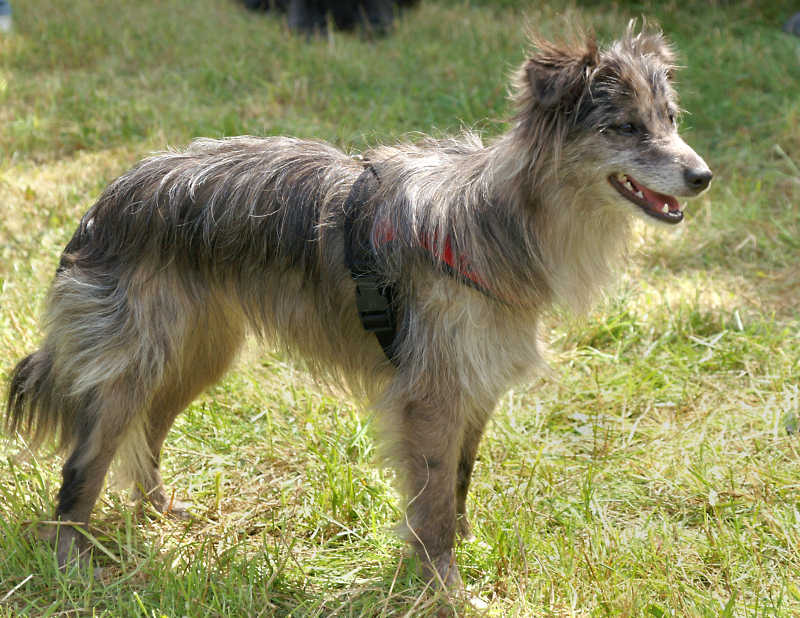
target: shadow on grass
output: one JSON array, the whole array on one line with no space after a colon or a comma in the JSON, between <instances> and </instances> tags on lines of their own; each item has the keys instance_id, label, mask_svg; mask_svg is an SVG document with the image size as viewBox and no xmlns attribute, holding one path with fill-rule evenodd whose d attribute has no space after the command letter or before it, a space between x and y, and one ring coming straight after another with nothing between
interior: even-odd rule
<instances>
[{"instance_id":1,"label":"shadow on grass","mask_svg":"<svg viewBox=\"0 0 800 618\"><path fill-rule=\"evenodd\" d=\"M471 607L465 598L450 600L426 585L417 577L418 563L400 550L392 563L354 545L354 561L324 564L317 555L325 552L324 546L309 557L295 545L297 537L291 534L277 535L264 531L254 534L245 528L237 532L240 537L205 534L205 521L178 522L125 506L93 518L88 535L91 547L83 564L72 564L63 572L57 569L52 544L43 538L47 516L37 521L0 522L0 529L4 534L4 560L0 560L0 597L9 596L1 606L17 615L65 614L72 615L241 615L256 616L313 615L360 616L399 615L412 611L415 616L463 615ZM363 563L355 560L363 553Z\"/></svg>"}]
</instances>

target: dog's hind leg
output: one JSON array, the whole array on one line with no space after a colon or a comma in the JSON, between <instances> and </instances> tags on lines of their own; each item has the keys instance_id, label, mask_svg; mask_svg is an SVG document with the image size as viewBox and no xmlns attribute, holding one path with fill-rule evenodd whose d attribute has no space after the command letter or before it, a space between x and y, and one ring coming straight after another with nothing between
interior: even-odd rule
<instances>
[{"instance_id":1,"label":"dog's hind leg","mask_svg":"<svg viewBox=\"0 0 800 618\"><path fill-rule=\"evenodd\" d=\"M68 419L65 441L73 449L63 469L63 484L58 495L56 519L85 526L111 463L118 450L122 451L123 466L143 469L142 462L150 459L146 441L147 413L166 380L176 376L176 366L190 334L203 305L198 296L188 294L180 279L168 271L141 267L120 277L99 274L89 269L76 268L59 272L53 287L49 317L48 349L54 350L53 379L57 387L48 401L61 403L61 416ZM59 527L57 550L59 565L64 566L83 545L81 532L62 523Z\"/></svg>"},{"instance_id":2,"label":"dog's hind leg","mask_svg":"<svg viewBox=\"0 0 800 618\"><path fill-rule=\"evenodd\" d=\"M188 518L188 504L172 498L165 490L160 472L161 450L168 432L178 415L207 387L220 379L230 365L243 339L243 329L220 322L211 326L205 318L203 324L191 329L176 363L176 370L164 381L153 399L145 418L145 444L139 444L134 440L124 446L127 452L123 457L126 461L139 463L130 475L134 485L134 500L145 498L160 512ZM142 450L146 453L144 461L140 461Z\"/></svg>"},{"instance_id":3,"label":"dog's hind leg","mask_svg":"<svg viewBox=\"0 0 800 618\"><path fill-rule=\"evenodd\" d=\"M399 448L402 465L405 469L408 501L406 517L409 541L416 550L423 563L424 575L428 578L437 578L447 589L461 588L461 578L454 559L453 549L456 530L456 491L463 420L459 412L450 405L435 406L428 401L415 401L405 404L398 420L401 432Z\"/></svg>"},{"instance_id":4,"label":"dog's hind leg","mask_svg":"<svg viewBox=\"0 0 800 618\"><path fill-rule=\"evenodd\" d=\"M128 468L126 475L133 483L132 498L136 502L146 499L158 512L182 518L189 518L188 503L175 499L166 492L160 472L161 450L169 430L180 413L203 388L205 384L198 386L191 395L187 395L183 384L171 384L163 387L154 399L144 419L145 425L142 434L132 437L123 447L123 465Z\"/></svg>"},{"instance_id":5,"label":"dog's hind leg","mask_svg":"<svg viewBox=\"0 0 800 618\"><path fill-rule=\"evenodd\" d=\"M91 512L102 488L105 477L116 452L135 415L141 408L141 391L131 377L122 377L94 389L94 396L85 398L87 405L83 407L75 425L74 447L62 470L63 483L58 493L55 519L61 521L56 532L56 550L59 567L63 568L80 554L86 546L84 535L72 525L87 526Z\"/></svg>"}]
</instances>

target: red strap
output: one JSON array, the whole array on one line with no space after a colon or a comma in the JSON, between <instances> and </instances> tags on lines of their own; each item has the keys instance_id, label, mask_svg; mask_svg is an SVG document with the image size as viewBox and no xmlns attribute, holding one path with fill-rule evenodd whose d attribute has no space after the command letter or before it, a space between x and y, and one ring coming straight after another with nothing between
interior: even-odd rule
<instances>
[{"instance_id":1,"label":"red strap","mask_svg":"<svg viewBox=\"0 0 800 618\"><path fill-rule=\"evenodd\" d=\"M421 245L433 258L435 262L444 262L452 272L466 279L482 292L490 296L495 297L490 287L480 274L473 269L469 257L463 254L455 256L449 235L445 240L442 254L437 252L438 246L435 234L432 241L426 236L421 241ZM394 228L384 219L377 223L373 232L373 242L376 248L393 241L395 237Z\"/></svg>"}]
</instances>

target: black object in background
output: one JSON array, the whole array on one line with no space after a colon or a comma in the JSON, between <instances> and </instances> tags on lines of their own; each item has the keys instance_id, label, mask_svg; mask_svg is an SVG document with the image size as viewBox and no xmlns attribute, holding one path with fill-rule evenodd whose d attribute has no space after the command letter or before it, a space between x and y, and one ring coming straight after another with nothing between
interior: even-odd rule
<instances>
[{"instance_id":1,"label":"black object in background","mask_svg":"<svg viewBox=\"0 0 800 618\"><path fill-rule=\"evenodd\" d=\"M272 10L286 13L289 27L293 30L309 33L320 32L327 30L329 22L339 29L350 30L360 26L370 31L385 32L391 27L395 13L399 8L412 6L418 0L243 0L246 7L253 10Z\"/></svg>"}]
</instances>

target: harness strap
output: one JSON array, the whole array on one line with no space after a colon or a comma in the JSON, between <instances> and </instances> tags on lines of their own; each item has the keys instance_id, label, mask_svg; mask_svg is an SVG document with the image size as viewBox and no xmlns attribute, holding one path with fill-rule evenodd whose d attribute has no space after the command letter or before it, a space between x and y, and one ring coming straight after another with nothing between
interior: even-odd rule
<instances>
[{"instance_id":1,"label":"harness strap","mask_svg":"<svg viewBox=\"0 0 800 618\"><path fill-rule=\"evenodd\" d=\"M395 352L397 332L394 286L381 275L375 249L390 243L395 239L395 231L388 221L359 221L359 216L372 211L365 207L380 185L380 176L374 165L368 163L353 185L344 205L345 262L356 285L356 305L362 325L366 331L374 333L388 359L397 366ZM421 239L420 246L436 264L457 280L492 299L502 302L479 273L473 269L468 256L454 252L450 237L446 237L443 244L438 243L435 237Z\"/></svg>"},{"instance_id":2,"label":"harness strap","mask_svg":"<svg viewBox=\"0 0 800 618\"><path fill-rule=\"evenodd\" d=\"M442 266L444 271L462 283L482 293L493 300L499 300L498 296L491 290L491 286L486 282L479 272L474 269L468 256L456 253L453 248L451 238L446 236L443 246L439 246L436 234L432 238L424 237L420 239L420 245L427 253L434 263ZM379 222L374 231L373 236L374 245L378 247L392 242L395 237L394 230L383 222Z\"/></svg>"},{"instance_id":3,"label":"harness strap","mask_svg":"<svg viewBox=\"0 0 800 618\"><path fill-rule=\"evenodd\" d=\"M354 184L344 205L345 259L346 264L356 285L356 305L362 325L366 331L371 332L375 335L387 358L396 366L395 343L397 332L395 309L393 302L394 290L392 285L385 282L380 275L375 253L370 242L371 226L357 225L357 219L372 195L377 190L380 179L374 166L368 163Z\"/></svg>"}]
</instances>

